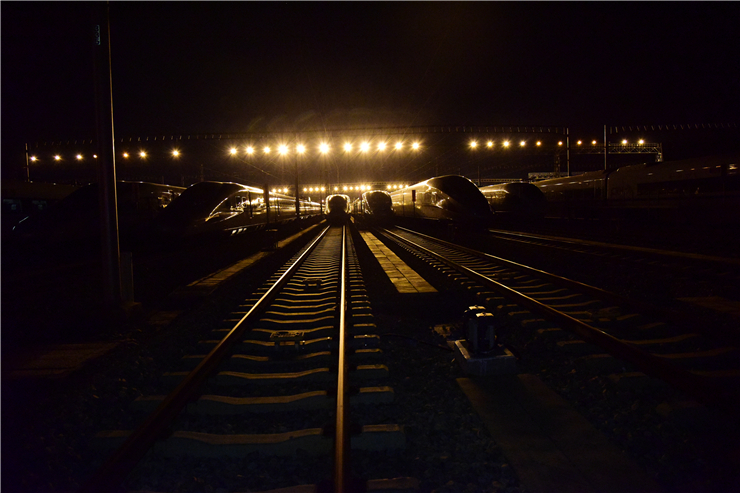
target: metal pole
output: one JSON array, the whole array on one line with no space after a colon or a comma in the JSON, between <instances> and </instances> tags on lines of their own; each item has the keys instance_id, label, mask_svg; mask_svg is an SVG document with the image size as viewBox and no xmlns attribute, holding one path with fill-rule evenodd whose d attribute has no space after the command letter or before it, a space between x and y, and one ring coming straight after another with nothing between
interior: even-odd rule
<instances>
[{"instance_id":1,"label":"metal pole","mask_svg":"<svg viewBox=\"0 0 740 493\"><path fill-rule=\"evenodd\" d=\"M29 160L28 145L29 144L25 143L25 158L26 178L26 182L30 182L30 171Z\"/></svg>"},{"instance_id":2,"label":"metal pole","mask_svg":"<svg viewBox=\"0 0 740 493\"><path fill-rule=\"evenodd\" d=\"M607 170L607 156L608 152L607 135L607 127L608 126L604 125L604 170Z\"/></svg>"},{"instance_id":3,"label":"metal pole","mask_svg":"<svg viewBox=\"0 0 740 493\"><path fill-rule=\"evenodd\" d=\"M295 208L296 218L300 220L299 197L299 190L298 167L298 156L296 153L295 164Z\"/></svg>"},{"instance_id":4,"label":"metal pole","mask_svg":"<svg viewBox=\"0 0 740 493\"><path fill-rule=\"evenodd\" d=\"M566 128L566 156L567 172L567 176L569 177L571 176L570 171L570 154L569 133L569 128Z\"/></svg>"},{"instance_id":5,"label":"metal pole","mask_svg":"<svg viewBox=\"0 0 740 493\"><path fill-rule=\"evenodd\" d=\"M298 134L296 134L295 147L296 145L295 164L295 207L296 219L300 219L299 189L298 164L299 155L298 148L298 144L299 140L298 138Z\"/></svg>"},{"instance_id":6,"label":"metal pole","mask_svg":"<svg viewBox=\"0 0 740 493\"><path fill-rule=\"evenodd\" d=\"M119 233L118 228L114 139L112 95L112 81L110 57L109 3L95 3L93 7L94 43L94 60L96 115L96 130L99 156L98 181L100 205L102 252L104 283L104 301L110 308L121 304L121 287Z\"/></svg>"}]
</instances>

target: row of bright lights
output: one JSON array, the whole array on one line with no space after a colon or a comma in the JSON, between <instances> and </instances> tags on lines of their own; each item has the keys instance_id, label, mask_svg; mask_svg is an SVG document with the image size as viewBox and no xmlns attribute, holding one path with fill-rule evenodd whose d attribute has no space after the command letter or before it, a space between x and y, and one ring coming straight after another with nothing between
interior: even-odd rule
<instances>
[{"instance_id":1,"label":"row of bright lights","mask_svg":"<svg viewBox=\"0 0 740 493\"><path fill-rule=\"evenodd\" d=\"M327 154L332 151L329 143L321 143L318 147L319 152L323 154ZM282 155L290 154L290 147L284 144L277 147L277 152ZM368 152L372 149L370 142L362 142L359 146L360 152ZM295 148L296 154L303 154L307 151L307 147L303 144L298 144ZM377 144L376 149L382 152L390 147L386 142L381 142ZM245 151L247 155L254 155L258 150L253 146L246 146ZM342 148L346 152L351 152L354 148L352 143L346 142ZM419 151L422 145L418 142L413 142L410 146L412 150ZM404 146L403 142L399 141L392 148L396 150L402 150ZM261 150L265 154L270 154L273 150L270 146L266 146ZM236 155L239 151L235 146L230 149L231 155Z\"/></svg>"},{"instance_id":2,"label":"row of bright lights","mask_svg":"<svg viewBox=\"0 0 740 493\"><path fill-rule=\"evenodd\" d=\"M374 189L370 185L346 186L338 187L340 186L334 186L332 191L337 192L341 191L345 192L350 191L369 191ZM326 187L322 186L320 187L304 187L302 192L326 192ZM385 187L389 190L393 190L405 188L408 185L402 184L389 184ZM272 193L288 193L289 189L288 187L280 189L274 189Z\"/></svg>"},{"instance_id":3,"label":"row of bright lights","mask_svg":"<svg viewBox=\"0 0 740 493\"><path fill-rule=\"evenodd\" d=\"M470 149L476 149L479 145L478 141L473 140L469 142ZM494 142L490 140L486 142L486 148L494 148ZM503 141L502 145L506 148L510 147L511 143L508 141ZM520 147L526 147L526 141L520 141ZM542 146L542 141L538 141L534 144L538 147ZM626 139L622 140L621 144L625 145L629 143ZM643 139L641 139L637 142L641 145L645 143ZM576 144L580 146L584 141L578 140ZM592 145L596 145L598 144L596 140L592 140ZM564 142L559 141L557 146L562 146Z\"/></svg>"},{"instance_id":4,"label":"row of bright lights","mask_svg":"<svg viewBox=\"0 0 740 493\"><path fill-rule=\"evenodd\" d=\"M79 154L75 155L75 159L80 161L84 159L83 155ZM30 156L29 159L33 162L39 161L38 157L36 156ZM61 155L54 155L53 158L56 161L61 161L62 159ZM93 159L97 159L97 155L93 155Z\"/></svg>"},{"instance_id":5,"label":"row of bright lights","mask_svg":"<svg viewBox=\"0 0 740 493\"><path fill-rule=\"evenodd\" d=\"M288 154L291 151L287 145L280 145L277 149L278 153L282 155ZM329 144L323 143L319 145L319 151L323 154L329 153L331 148ZM363 142L359 148L361 152L368 152L371 146L369 142ZM296 154L304 154L307 150L304 145L300 144L296 146ZM246 146L246 154L251 155L255 154L256 150L253 146ZM353 148L352 143L345 143L343 148L345 152L351 152ZM387 149L386 143L382 142L377 145L377 151L383 151ZM412 150L418 151L422 147L418 141L411 144ZM470 141L469 146L472 149L476 149L480 144L476 141ZM181 156L180 150L173 150L171 153L173 157L177 158ZM394 147L397 151L403 148L403 142L397 142ZM229 152L232 156L238 154L238 148L231 148ZM265 154L271 153L272 148L267 146L262 149ZM486 144L486 148L494 148L494 142L489 140ZM138 154L140 158L146 158L148 154L144 151L140 151ZM510 141L503 141L502 145L505 149L511 146ZM56 161L62 161L62 156L57 154L52 157ZM82 161L84 159L83 155L77 154L74 159ZM122 157L127 159L131 155L127 152L123 152ZM30 156L30 160L34 162L39 160L37 156ZM520 147L526 147L526 142L521 140ZM541 141L537 141L535 145L538 147L542 145ZM641 145L645 143L642 138L637 143ZM576 144L580 146L584 143L580 139ZM624 145L629 144L626 139L620 143ZM597 141L593 140L591 145L598 145ZM559 141L557 146L562 146L563 142ZM93 155L93 158L97 159L97 155Z\"/></svg>"}]
</instances>

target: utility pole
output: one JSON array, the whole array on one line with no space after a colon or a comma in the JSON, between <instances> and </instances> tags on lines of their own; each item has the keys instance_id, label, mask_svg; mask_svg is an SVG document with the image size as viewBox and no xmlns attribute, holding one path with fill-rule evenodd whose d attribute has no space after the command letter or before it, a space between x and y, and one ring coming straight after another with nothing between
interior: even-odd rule
<instances>
[{"instance_id":1,"label":"utility pole","mask_svg":"<svg viewBox=\"0 0 740 493\"><path fill-rule=\"evenodd\" d=\"M608 126L604 125L604 170L607 170L607 156L608 152L607 133L607 127Z\"/></svg>"},{"instance_id":2,"label":"utility pole","mask_svg":"<svg viewBox=\"0 0 740 493\"><path fill-rule=\"evenodd\" d=\"M117 210L116 179L112 95L109 20L109 3L95 2L93 6L95 98L96 108L96 129L99 161L98 180L100 207L104 292L104 302L111 308L121 305L121 281L119 236Z\"/></svg>"},{"instance_id":3,"label":"utility pole","mask_svg":"<svg viewBox=\"0 0 740 493\"><path fill-rule=\"evenodd\" d=\"M299 149L299 134L296 133L295 144L295 209L296 219L300 219L300 213L299 190L299 156L303 153Z\"/></svg>"},{"instance_id":4,"label":"utility pole","mask_svg":"<svg viewBox=\"0 0 740 493\"><path fill-rule=\"evenodd\" d=\"M30 182L30 167L29 160L28 143L25 143L25 158L26 178L26 182Z\"/></svg>"},{"instance_id":5,"label":"utility pole","mask_svg":"<svg viewBox=\"0 0 740 493\"><path fill-rule=\"evenodd\" d=\"M566 156L567 176L571 176L570 171L570 153L569 132L569 128L566 128Z\"/></svg>"}]
</instances>

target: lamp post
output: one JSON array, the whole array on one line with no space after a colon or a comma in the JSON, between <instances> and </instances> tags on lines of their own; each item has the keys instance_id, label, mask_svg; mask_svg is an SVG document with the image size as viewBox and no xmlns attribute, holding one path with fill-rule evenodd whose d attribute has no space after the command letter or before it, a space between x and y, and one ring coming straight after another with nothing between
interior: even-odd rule
<instances>
[{"instance_id":1,"label":"lamp post","mask_svg":"<svg viewBox=\"0 0 740 493\"><path fill-rule=\"evenodd\" d=\"M476 160L474 155L473 159L476 163L477 167L477 186L480 187L480 161ZM474 140L472 140L469 144L471 150L474 151L476 150L478 146L478 142Z\"/></svg>"},{"instance_id":2,"label":"lamp post","mask_svg":"<svg viewBox=\"0 0 740 493\"><path fill-rule=\"evenodd\" d=\"M298 173L299 169L299 157L303 155L305 151L305 145L298 143L298 135L296 135L296 146L295 169L295 203L296 219L300 219L300 212L299 189L299 177Z\"/></svg>"},{"instance_id":3,"label":"lamp post","mask_svg":"<svg viewBox=\"0 0 740 493\"><path fill-rule=\"evenodd\" d=\"M321 159L321 180L320 180L323 185L321 186L320 203L320 208L322 215L324 212L324 204L326 195L325 190L326 183L328 177L328 173L325 173L326 159L327 159L326 155L330 152L330 147L328 143L322 142L319 146L320 153L323 157Z\"/></svg>"},{"instance_id":4,"label":"lamp post","mask_svg":"<svg viewBox=\"0 0 740 493\"><path fill-rule=\"evenodd\" d=\"M93 7L94 43L95 58L94 63L95 87L97 152L101 157L98 169L98 182L100 197L102 256L104 270L104 300L111 308L121 303L121 286L120 255L117 206L113 116L110 50L109 7L108 3Z\"/></svg>"}]
</instances>

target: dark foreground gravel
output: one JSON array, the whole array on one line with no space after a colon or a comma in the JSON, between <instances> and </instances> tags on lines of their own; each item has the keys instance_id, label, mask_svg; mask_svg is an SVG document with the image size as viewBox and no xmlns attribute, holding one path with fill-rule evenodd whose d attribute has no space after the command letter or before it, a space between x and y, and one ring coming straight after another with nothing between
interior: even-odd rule
<instances>
[{"instance_id":1,"label":"dark foreground gravel","mask_svg":"<svg viewBox=\"0 0 740 493\"><path fill-rule=\"evenodd\" d=\"M105 459L93 437L98 431L133 426L143 417L130 411L130 404L138 397L155 392L159 375L173 366L211 326L219 323L238 298L214 297L167 325L159 325L142 316L105 333L121 343L112 352L61 381L2 381L2 491L14 492L76 491ZM441 337L431 328L439 324L456 325L464 309L475 301L470 292L455 290L431 300L416 301L394 297L386 277L364 273L390 373L388 384L396 390L396 402L380 409L374 408L372 416L358 415L358 423L398 423L406 427L407 449L390 453L367 453L353 457L353 476L366 479L408 476L418 479L421 492L524 492L517 476L454 380L463 375ZM506 329L508 341L519 357L520 370L536 375L575 406L593 424L671 492L740 492L740 464L738 420L700 408L680 408L683 396L662 385L623 389L607 377L582 372L573 361L555 352L551 344L535 337L533 328L513 319ZM310 483L326 477L327 465L304 458L308 468L298 468L276 458L257 470L252 460L153 461L142 464L125 486L131 490L187 492L243 492ZM247 292L254 287L254 279L245 279L240 285ZM429 276L435 283L445 284L443 280Z\"/></svg>"},{"instance_id":2,"label":"dark foreground gravel","mask_svg":"<svg viewBox=\"0 0 740 493\"><path fill-rule=\"evenodd\" d=\"M2 491L20 492L77 491L107 456L94 437L99 431L134 427L144 416L129 409L135 398L156 392L159 374L170 369L212 327L219 324L235 303L247 295L244 290L240 296L213 297L167 324L161 326L145 316L126 322L108 335L120 344L105 357L92 362L65 379L57 381L3 381L3 460ZM358 423L399 423L406 429L407 448L397 452L359 454L352 459L352 475L361 480L408 476L419 480L419 491L519 492L519 481L454 379L463 376L442 338L431 329L437 323L455 323L469 301L464 295L440 295L432 304L389 298L390 283L380 277L368 282L377 324L390 372L388 384L394 388L397 401L366 415L358 414ZM182 461L143 461L121 490L189 492L227 492L254 491L317 482L327 477L329 465L304 457L300 468L277 458L256 470L250 458ZM248 292L255 287L255 280L249 276L235 285Z\"/></svg>"}]
</instances>

